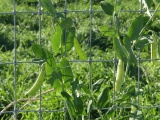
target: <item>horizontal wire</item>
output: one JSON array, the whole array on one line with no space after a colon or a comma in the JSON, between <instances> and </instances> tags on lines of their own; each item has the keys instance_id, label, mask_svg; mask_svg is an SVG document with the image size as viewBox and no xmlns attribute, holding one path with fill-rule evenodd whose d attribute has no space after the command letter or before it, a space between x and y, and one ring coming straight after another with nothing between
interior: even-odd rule
<instances>
[{"instance_id":1,"label":"horizontal wire","mask_svg":"<svg viewBox=\"0 0 160 120\"><path fill-rule=\"evenodd\" d=\"M15 11L11 12L0 12L0 14L16 14L14 13L19 14L24 14L22 13L31 14L41 14L39 13L44 14L51 14L48 12L41 12L27 11ZM74 12L78 12L87 13L91 11L89 10L64 10L66 11L61 11L56 13L63 13L66 12L64 13L68 12L66 13ZM120 10L120 12L146 12L146 10L141 10L143 11L139 10ZM103 10L92 10L92 12L103 12ZM156 11L154 10L150 10L150 12L154 12ZM155 12L160 12L160 10L158 10Z\"/></svg>"}]
</instances>

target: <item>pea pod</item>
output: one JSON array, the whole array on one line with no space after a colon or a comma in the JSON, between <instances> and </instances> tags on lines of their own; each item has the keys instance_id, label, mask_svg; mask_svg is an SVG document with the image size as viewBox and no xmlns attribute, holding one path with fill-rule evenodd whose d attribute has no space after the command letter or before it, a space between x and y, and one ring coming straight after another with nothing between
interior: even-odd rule
<instances>
[{"instance_id":1,"label":"pea pod","mask_svg":"<svg viewBox=\"0 0 160 120\"><path fill-rule=\"evenodd\" d=\"M117 71L115 85L115 91L119 91L124 80L124 63L120 58L119 60L117 68Z\"/></svg>"},{"instance_id":2,"label":"pea pod","mask_svg":"<svg viewBox=\"0 0 160 120\"><path fill-rule=\"evenodd\" d=\"M46 64L42 64L42 67L40 68L42 68L36 81L33 85L26 93L26 95L34 95L40 88L41 87L45 77L45 72L44 65Z\"/></svg>"}]
</instances>

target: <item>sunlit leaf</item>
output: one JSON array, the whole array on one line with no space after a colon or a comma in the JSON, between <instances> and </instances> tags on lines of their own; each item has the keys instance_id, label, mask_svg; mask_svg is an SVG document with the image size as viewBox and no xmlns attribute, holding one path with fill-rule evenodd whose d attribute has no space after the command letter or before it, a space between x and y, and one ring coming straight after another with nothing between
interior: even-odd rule
<instances>
[{"instance_id":1,"label":"sunlit leaf","mask_svg":"<svg viewBox=\"0 0 160 120\"><path fill-rule=\"evenodd\" d=\"M67 34L67 38L65 42L64 43L64 47L65 49L63 50L67 51L71 50L71 49L74 45L75 29L75 27L71 27L70 29L69 27Z\"/></svg>"},{"instance_id":2,"label":"sunlit leaf","mask_svg":"<svg viewBox=\"0 0 160 120\"><path fill-rule=\"evenodd\" d=\"M100 32L105 36L111 36L109 37L115 36L116 32L113 28L110 27L105 25L106 26L101 26L100 28Z\"/></svg>"},{"instance_id":3,"label":"sunlit leaf","mask_svg":"<svg viewBox=\"0 0 160 120\"><path fill-rule=\"evenodd\" d=\"M61 47L62 42L61 44L62 38L62 30L60 26L56 26L56 31L53 36L52 41L52 48L55 53L58 53Z\"/></svg>"},{"instance_id":4,"label":"sunlit leaf","mask_svg":"<svg viewBox=\"0 0 160 120\"><path fill-rule=\"evenodd\" d=\"M76 51L81 59L83 60L87 60L87 56L86 55L84 52L83 50L82 52L82 48L81 48L79 43L77 39L78 38L74 38L74 46L76 50Z\"/></svg>"}]
</instances>

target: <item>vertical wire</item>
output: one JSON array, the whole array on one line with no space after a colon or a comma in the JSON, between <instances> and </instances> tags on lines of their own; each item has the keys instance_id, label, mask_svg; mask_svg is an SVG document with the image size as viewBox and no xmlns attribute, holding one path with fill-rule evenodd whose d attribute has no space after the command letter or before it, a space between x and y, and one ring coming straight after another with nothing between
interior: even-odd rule
<instances>
[{"instance_id":1,"label":"vertical wire","mask_svg":"<svg viewBox=\"0 0 160 120\"><path fill-rule=\"evenodd\" d=\"M114 83L113 83L113 98L112 99L114 100L112 102L113 103L113 107L115 107L116 92L115 92L115 82L116 82L116 62L117 60L116 60L116 54L114 54L114 58L113 58L114 60L113 60L113 64L114 64L114 78L113 79L114 79ZM116 118L113 118L113 120ZM113 108L114 109L114 108Z\"/></svg>"},{"instance_id":2,"label":"vertical wire","mask_svg":"<svg viewBox=\"0 0 160 120\"><path fill-rule=\"evenodd\" d=\"M16 36L16 1L14 0L14 102L15 100L14 109L14 120L17 120L17 94L16 96L17 90L17 74L16 70L17 60L17 54L16 47L17 49Z\"/></svg>"},{"instance_id":3,"label":"vertical wire","mask_svg":"<svg viewBox=\"0 0 160 120\"><path fill-rule=\"evenodd\" d=\"M143 12L142 7L142 0L140 2L140 13L142 13Z\"/></svg>"},{"instance_id":4,"label":"vertical wire","mask_svg":"<svg viewBox=\"0 0 160 120\"><path fill-rule=\"evenodd\" d=\"M66 34L67 31L65 27L64 34L64 38L63 36L65 47L64 56L61 56L64 57L65 56L66 58L66 42L67 32ZM66 120L67 116L67 107L65 99L64 101L64 120ZM67 0L65 0L64 7L64 15L66 16L64 16L66 20L67 14ZM62 31L63 31L63 30L62 29ZM63 40L62 41L63 43ZM61 44L62 44L62 43L61 42ZM72 118L71 117L71 119L72 119Z\"/></svg>"},{"instance_id":5,"label":"vertical wire","mask_svg":"<svg viewBox=\"0 0 160 120\"><path fill-rule=\"evenodd\" d=\"M140 90L140 61L141 63L140 58L140 49L138 49L138 77L137 75L138 79L137 77L138 81L138 93ZM143 11L142 8L142 0L140 2L140 13L141 15ZM140 108L139 104L140 104L139 98L140 99L138 94L138 97L137 100L138 98L137 103Z\"/></svg>"},{"instance_id":6,"label":"vertical wire","mask_svg":"<svg viewBox=\"0 0 160 120\"><path fill-rule=\"evenodd\" d=\"M42 45L41 38L42 35L41 34L42 30L41 32L41 23L42 17L41 19L42 15L41 17L42 13L41 8L41 0L39 0L39 8L38 12L39 18L39 41L40 45ZM42 90L40 86L40 93L39 97L40 101L39 106L40 104L39 109L39 119L42 120L42 94L41 96ZM40 64L39 67L39 72L41 68L40 69Z\"/></svg>"},{"instance_id":7,"label":"vertical wire","mask_svg":"<svg viewBox=\"0 0 160 120\"><path fill-rule=\"evenodd\" d=\"M115 99L116 99L115 83L116 83L116 71L117 71L117 68L116 65L117 65L117 59L116 59L116 55L114 51L114 61L113 62L114 62L114 83L113 83L113 101L112 101L113 102L113 107L114 107L113 110L115 107L117 105L115 104ZM117 5L117 0L115 1L115 3ZM114 117L113 120L115 119L115 115ZM113 39L115 39L113 38ZM117 16L116 16L117 17ZM117 19L117 18L116 19ZM114 19L113 19L114 20ZM116 112L116 111L115 111Z\"/></svg>"},{"instance_id":8,"label":"vertical wire","mask_svg":"<svg viewBox=\"0 0 160 120\"><path fill-rule=\"evenodd\" d=\"M90 50L89 59L89 88L92 93L92 56L91 58L92 54L92 0L90 0L90 7L89 11L90 21L90 35L89 46ZM88 119L90 120L91 118L90 111L88 114Z\"/></svg>"},{"instance_id":9,"label":"vertical wire","mask_svg":"<svg viewBox=\"0 0 160 120\"><path fill-rule=\"evenodd\" d=\"M138 79L137 77L138 81L138 93L140 90L140 61L141 63L140 56L140 49L138 49L138 77L137 75ZM138 107L139 105L139 95L138 97Z\"/></svg>"},{"instance_id":10,"label":"vertical wire","mask_svg":"<svg viewBox=\"0 0 160 120\"><path fill-rule=\"evenodd\" d=\"M67 37L66 39L67 35L67 29L65 27L64 34L64 38L63 36L65 47L64 55L66 58L66 41ZM66 19L68 11L67 10L67 1L65 0L64 9L64 13L65 17L64 15L65 19ZM63 42L63 41L62 40L62 42Z\"/></svg>"}]
</instances>

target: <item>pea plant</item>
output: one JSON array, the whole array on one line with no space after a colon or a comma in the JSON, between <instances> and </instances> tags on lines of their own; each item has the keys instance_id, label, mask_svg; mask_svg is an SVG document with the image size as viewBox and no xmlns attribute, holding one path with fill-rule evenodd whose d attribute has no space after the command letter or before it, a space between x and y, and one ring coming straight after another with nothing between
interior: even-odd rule
<instances>
[{"instance_id":1,"label":"pea plant","mask_svg":"<svg viewBox=\"0 0 160 120\"><path fill-rule=\"evenodd\" d=\"M26 92L25 97L33 97L38 91L45 82L53 87L56 92L63 98L62 100L67 108L67 111L71 120L84 119L88 116L94 119L108 120L113 119L128 119L133 120L137 119L141 120L144 119L143 113L138 102L139 97L141 97L142 91L140 91L138 86L134 85L135 83L129 75L130 68L134 66L138 67L139 59L138 52L144 49L147 45L151 45L151 58L155 60L159 54L160 56L160 45L155 31L150 29L153 24L156 24L152 21L159 6L158 2L156 5L157 8L153 14L150 13L149 10L153 1L143 0L143 5L146 10L146 14L140 13L136 17L131 23L127 31L124 33L121 32L121 25L120 20L122 1L120 0L115 2L115 4L112 4L106 1L101 1L100 5L105 14L109 17L112 17L112 25L106 25L100 26L100 30L101 34L108 38L112 39L113 46L116 57L115 57L114 61L116 65L115 74L112 79L112 85L107 84L102 78L96 81L89 87L88 83L86 83L86 80L82 80L74 74L73 69L69 60L67 56L69 56L71 51L74 49L79 58L85 62L89 62L86 54L81 47L78 40L76 36L76 28L73 19L62 14L63 13L58 13L56 9L50 0L41 0L41 4L44 10L48 12L52 19L55 30L52 40L47 43L51 43L51 49L48 48L36 43L32 43L32 50L36 58L42 60L41 69L37 78L35 82L31 88ZM96 117L92 117L92 114L96 114ZM152 37L150 37L150 33L152 33ZM129 107L124 109L123 107ZM123 112L126 113L124 116Z\"/></svg>"},{"instance_id":2,"label":"pea plant","mask_svg":"<svg viewBox=\"0 0 160 120\"><path fill-rule=\"evenodd\" d=\"M118 63L117 68L115 82L114 87L115 85L115 92L117 95L119 97L118 94L122 94L120 93L123 92L121 88L122 84L124 87L127 77L128 71L130 66L137 66L137 62L139 62L138 53L136 56L136 50L138 51L143 50L143 49L147 44L151 44L151 59L156 59L158 54L158 49L157 51L159 45L156 38L155 32L153 30L152 33L153 39L149 39L149 32L152 30L148 29L152 26L153 22L152 21L155 14L159 6L157 4L157 8L153 14L152 16L150 12L149 11L149 7L152 3L152 1L143 0L143 4L147 14L141 14L136 17L132 22L127 32L123 35L123 39L121 36L122 34L120 30L120 23L119 19L122 1L116 1L115 5L114 6L106 1L101 1L101 6L104 12L108 15L113 17L113 25L107 25L101 26L100 30L103 35L107 37L111 37L113 40L113 47L116 55L118 59ZM144 117L136 101L138 101L138 97L141 93L142 92L135 87L131 85L127 92L115 101L120 107L120 102L123 102L122 103L127 100L131 100L130 105L131 103L131 112L130 119L144 119Z\"/></svg>"},{"instance_id":3,"label":"pea plant","mask_svg":"<svg viewBox=\"0 0 160 120\"><path fill-rule=\"evenodd\" d=\"M111 90L108 85L104 85L102 89L100 89L103 82L102 80L99 80L92 85L93 90L89 89L87 84L83 84L77 77L73 75L72 69L69 62L65 56L73 47L75 48L77 53L82 60L87 60L87 56L82 50L76 37L76 29L74 26L72 18L67 18L57 12L50 0L42 0L42 6L50 13L54 20L55 32L52 41L51 41L53 53L40 45L35 43L32 45L32 49L36 57L44 60L45 69L43 68L36 82L32 87L27 93L28 95L38 91L43 82L44 76L48 83L52 85L55 88L61 91L61 96L63 97L69 113L70 119L80 119L82 118L91 112L93 108L96 109L99 115L99 119L111 119L116 115L114 115L119 106L128 105L129 103L131 108L130 111L131 113L129 118L132 119L138 118L139 119L143 119L143 115L139 106L137 102L138 98L141 93L134 85L129 85L127 92L122 91L121 86L125 86L125 82L127 78L128 71L130 66L137 66L138 56L136 54L136 50L142 50L145 46L151 42L147 39L149 30L148 27L152 22L155 13L151 15L148 7L149 3L144 0L143 3L146 10L147 15L139 14L132 22L127 32L121 38L120 23L119 19L121 7L121 1L117 1L114 5L111 4L106 1L101 1L101 7L106 14L113 17L113 26L105 25L100 27L101 33L107 37L111 37L113 40L113 47L116 55L118 59L118 63L117 68L114 85ZM159 48L157 48L155 40L153 40L152 49L152 58L155 58L155 50ZM112 91L116 93L115 103L113 104L111 101L111 95ZM55 59L54 54L61 54L61 58L58 63ZM110 107L110 109L103 111L102 109L105 107ZM123 92L122 96L118 96ZM125 100L128 102L124 104ZM43 74L45 70L45 75Z\"/></svg>"}]
</instances>

